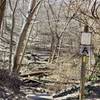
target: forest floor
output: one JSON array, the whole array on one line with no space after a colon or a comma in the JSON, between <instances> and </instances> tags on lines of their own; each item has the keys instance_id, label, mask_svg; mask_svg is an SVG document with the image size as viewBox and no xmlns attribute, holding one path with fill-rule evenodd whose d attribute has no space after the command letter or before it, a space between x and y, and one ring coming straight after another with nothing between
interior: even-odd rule
<instances>
[{"instance_id":1,"label":"forest floor","mask_svg":"<svg viewBox=\"0 0 100 100\"><path fill-rule=\"evenodd\" d=\"M0 100L79 100L79 92L80 84L79 78L80 76L79 67L76 67L77 65L78 64L74 65L72 63L73 61L66 57L64 61L61 57L60 61L62 61L65 63L60 62L56 64L48 64L47 61L48 55L43 53L40 53L40 55L35 55L39 53L37 53L33 55L29 53L23 58L27 58L26 61L27 64L25 68L24 64L25 65L24 63L23 66L21 70L21 76L23 77L19 78L23 81L22 83L15 77L9 77L8 78L9 74L8 72L4 70L2 74L2 72L0 72L0 80L3 80L1 81L0 82ZM98 81L94 82L88 82L86 83L85 92L85 100L100 100L100 78ZM38 61L34 62L34 57L32 56L36 56L37 60ZM17 88L18 90L20 86L20 92L19 89L17 93L16 88ZM68 60L68 62L65 61ZM27 74L28 72L29 74L29 75ZM21 86L19 84L20 82ZM17 87L18 85L18 89ZM71 63L68 63L69 62ZM32 76L34 77L31 77ZM16 80L18 81L15 81Z\"/></svg>"},{"instance_id":2,"label":"forest floor","mask_svg":"<svg viewBox=\"0 0 100 100\"><path fill-rule=\"evenodd\" d=\"M48 82L43 80L41 81L40 79L39 81L31 79L24 79L16 77L16 75L10 75L8 71L4 70L0 70L0 100L79 100L79 92L80 86L79 81L76 83L71 85L63 83L60 84L57 82L56 83L49 80ZM100 80L92 82L90 81L91 82L86 82L85 87L85 100L100 100ZM55 91L55 88L58 88L62 86L61 84L65 84L63 88L61 89L58 90L60 91ZM57 86L58 83L59 85Z\"/></svg>"},{"instance_id":3,"label":"forest floor","mask_svg":"<svg viewBox=\"0 0 100 100\"><path fill-rule=\"evenodd\" d=\"M79 100L79 91L80 85L78 84L73 86L72 86L64 90L59 91L61 92L51 94L51 95L47 93L38 93L34 95L30 94L32 95L29 94L27 97L32 99L29 100L42 100L42 99L45 100ZM100 100L100 81L99 81L92 83L90 82L86 83L85 86L85 100ZM36 98L38 99L33 99ZM40 97L41 99L39 99Z\"/></svg>"}]
</instances>

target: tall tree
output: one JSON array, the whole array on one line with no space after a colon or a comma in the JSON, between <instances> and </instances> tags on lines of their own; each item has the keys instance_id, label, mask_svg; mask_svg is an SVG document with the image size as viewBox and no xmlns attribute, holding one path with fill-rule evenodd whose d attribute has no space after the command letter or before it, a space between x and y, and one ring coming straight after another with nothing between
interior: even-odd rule
<instances>
[{"instance_id":1,"label":"tall tree","mask_svg":"<svg viewBox=\"0 0 100 100\"><path fill-rule=\"evenodd\" d=\"M27 18L22 28L19 39L16 50L14 57L14 59L12 71L18 73L18 72L20 68L19 64L20 65L21 58L22 60L22 56L24 52L24 51L27 41L29 34L30 28L32 24L31 23L33 16L41 1L39 1L36 5L36 0L30 0L29 8L29 12L28 13Z\"/></svg>"}]
</instances>

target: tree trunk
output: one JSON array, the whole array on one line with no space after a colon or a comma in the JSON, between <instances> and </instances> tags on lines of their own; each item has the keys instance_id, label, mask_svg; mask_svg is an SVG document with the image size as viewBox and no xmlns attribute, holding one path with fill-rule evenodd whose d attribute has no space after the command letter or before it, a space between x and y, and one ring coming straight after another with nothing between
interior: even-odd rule
<instances>
[{"instance_id":1,"label":"tree trunk","mask_svg":"<svg viewBox=\"0 0 100 100\"><path fill-rule=\"evenodd\" d=\"M18 0L16 0L16 2L13 10L12 11L12 25L10 33L10 49L9 62L9 70L11 73L12 61L12 56L13 44L13 38L15 25L15 17L16 9L18 4Z\"/></svg>"},{"instance_id":2,"label":"tree trunk","mask_svg":"<svg viewBox=\"0 0 100 100\"><path fill-rule=\"evenodd\" d=\"M32 18L35 12L38 7L39 3L40 5L40 0L37 4L36 6L36 0L30 0L29 10L26 21L23 26L21 31L19 40L17 46L14 58L13 67L12 71L18 73L19 69L20 69L19 65L21 60L22 55L24 51L25 45L26 44L29 33L29 32L31 25Z\"/></svg>"},{"instance_id":3,"label":"tree trunk","mask_svg":"<svg viewBox=\"0 0 100 100\"><path fill-rule=\"evenodd\" d=\"M6 5L6 0L0 0L0 30L1 28L2 20L4 16L5 9Z\"/></svg>"}]
</instances>

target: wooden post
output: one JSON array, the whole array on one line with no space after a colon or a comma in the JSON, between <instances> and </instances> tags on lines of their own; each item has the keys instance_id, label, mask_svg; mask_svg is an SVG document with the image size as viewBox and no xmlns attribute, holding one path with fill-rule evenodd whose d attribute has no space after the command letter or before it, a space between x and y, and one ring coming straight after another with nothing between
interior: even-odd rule
<instances>
[{"instance_id":1,"label":"wooden post","mask_svg":"<svg viewBox=\"0 0 100 100\"><path fill-rule=\"evenodd\" d=\"M82 62L81 69L81 73L80 86L80 95L79 100L84 100L85 96L84 89L85 91L85 69L87 61L87 56L85 52L83 52L81 59L82 57L81 61L82 59L81 64ZM88 25L85 25L84 30L84 32L88 32Z\"/></svg>"},{"instance_id":2,"label":"wooden post","mask_svg":"<svg viewBox=\"0 0 100 100\"><path fill-rule=\"evenodd\" d=\"M81 70L81 74L80 87L80 100L84 100L84 96L85 84L85 72L86 60L86 55L82 55L82 61Z\"/></svg>"}]
</instances>

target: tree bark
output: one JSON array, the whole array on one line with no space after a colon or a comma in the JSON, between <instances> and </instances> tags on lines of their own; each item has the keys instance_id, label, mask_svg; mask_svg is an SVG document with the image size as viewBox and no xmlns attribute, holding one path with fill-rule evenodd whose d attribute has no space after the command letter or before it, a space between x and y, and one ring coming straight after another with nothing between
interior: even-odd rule
<instances>
[{"instance_id":1,"label":"tree bark","mask_svg":"<svg viewBox=\"0 0 100 100\"><path fill-rule=\"evenodd\" d=\"M6 0L0 0L0 30L1 28L2 20L4 16L5 9L6 5Z\"/></svg>"}]
</instances>

